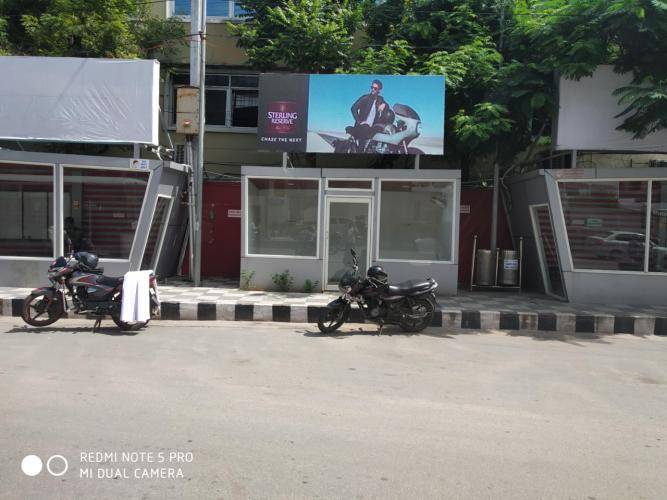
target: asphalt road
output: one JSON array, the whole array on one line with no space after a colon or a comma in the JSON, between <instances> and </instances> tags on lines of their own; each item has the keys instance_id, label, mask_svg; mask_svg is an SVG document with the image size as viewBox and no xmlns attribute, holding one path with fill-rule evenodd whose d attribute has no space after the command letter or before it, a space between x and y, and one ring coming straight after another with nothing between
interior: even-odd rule
<instances>
[{"instance_id":1,"label":"asphalt road","mask_svg":"<svg viewBox=\"0 0 667 500\"><path fill-rule=\"evenodd\" d=\"M2 319L0 331L0 497L20 499L79 498L528 498L667 498L667 338L626 336L582 337L456 332L446 336L387 334L378 337L354 328L337 337L319 337L311 325L243 323L164 322L134 336L117 335L112 327L92 335L91 322L63 321L46 330L26 329L18 320ZM24 455L39 455L44 469L32 478L20 469Z\"/></svg>"}]
</instances>

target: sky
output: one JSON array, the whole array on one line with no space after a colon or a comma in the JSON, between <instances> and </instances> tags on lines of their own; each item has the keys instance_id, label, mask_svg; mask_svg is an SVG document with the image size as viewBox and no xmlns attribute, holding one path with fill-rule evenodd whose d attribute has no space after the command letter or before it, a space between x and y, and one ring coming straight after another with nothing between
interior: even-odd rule
<instances>
[{"instance_id":1,"label":"sky","mask_svg":"<svg viewBox=\"0 0 667 500\"><path fill-rule=\"evenodd\" d=\"M381 80L383 87L381 94L392 107L397 103L407 105L414 109L421 117L424 137L444 137L444 76L365 75L310 75L308 127L312 131L337 131L344 132L346 126L354 125L350 107L363 94L370 93L371 82L375 79Z\"/></svg>"}]
</instances>

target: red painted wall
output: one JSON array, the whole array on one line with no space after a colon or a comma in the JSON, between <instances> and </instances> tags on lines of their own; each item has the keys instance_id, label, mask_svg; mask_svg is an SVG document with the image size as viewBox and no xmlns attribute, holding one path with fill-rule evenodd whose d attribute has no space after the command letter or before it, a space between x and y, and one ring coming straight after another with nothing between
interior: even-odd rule
<instances>
[{"instance_id":1,"label":"red painted wall","mask_svg":"<svg viewBox=\"0 0 667 500\"><path fill-rule=\"evenodd\" d=\"M238 278L240 273L241 229L241 182L206 182L203 187L202 240L202 277L215 277Z\"/></svg>"},{"instance_id":2,"label":"red painted wall","mask_svg":"<svg viewBox=\"0 0 667 500\"><path fill-rule=\"evenodd\" d=\"M461 207L470 206L470 214L460 213L459 258L459 284L469 284L472 262L473 237L478 234L478 248L490 248L491 219L492 199L493 193L492 189L469 189L463 188L461 192ZM500 249L514 249L507 225L507 219L501 202L499 202L498 229L497 243Z\"/></svg>"}]
</instances>

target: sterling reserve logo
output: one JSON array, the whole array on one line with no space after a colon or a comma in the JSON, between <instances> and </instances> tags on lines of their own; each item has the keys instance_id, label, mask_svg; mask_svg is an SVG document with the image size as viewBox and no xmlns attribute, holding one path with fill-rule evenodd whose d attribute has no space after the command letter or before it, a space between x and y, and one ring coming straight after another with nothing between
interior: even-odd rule
<instances>
[{"instance_id":1,"label":"sterling reserve logo","mask_svg":"<svg viewBox=\"0 0 667 500\"><path fill-rule=\"evenodd\" d=\"M300 116L298 103L290 101L274 101L269 104L266 118L268 126L267 129L271 132L278 134L293 134L297 129Z\"/></svg>"}]
</instances>

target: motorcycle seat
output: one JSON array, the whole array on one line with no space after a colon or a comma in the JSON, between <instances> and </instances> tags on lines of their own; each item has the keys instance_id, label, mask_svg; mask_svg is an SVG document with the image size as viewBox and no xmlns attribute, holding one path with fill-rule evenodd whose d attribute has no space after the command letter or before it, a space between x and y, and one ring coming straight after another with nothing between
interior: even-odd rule
<instances>
[{"instance_id":1,"label":"motorcycle seat","mask_svg":"<svg viewBox=\"0 0 667 500\"><path fill-rule=\"evenodd\" d=\"M98 281L101 285L103 285L115 288L123 282L123 277L115 277L101 276Z\"/></svg>"},{"instance_id":2,"label":"motorcycle seat","mask_svg":"<svg viewBox=\"0 0 667 500\"><path fill-rule=\"evenodd\" d=\"M394 285L389 285L387 291L388 295L393 296L406 296L415 294L421 292L426 291L432 287L432 282L425 279L423 280L410 280Z\"/></svg>"}]
</instances>

